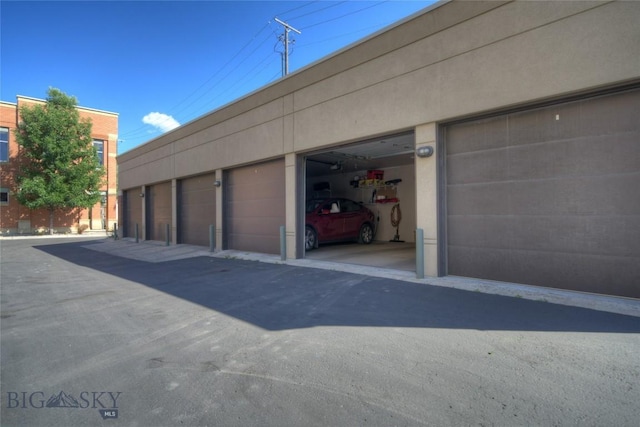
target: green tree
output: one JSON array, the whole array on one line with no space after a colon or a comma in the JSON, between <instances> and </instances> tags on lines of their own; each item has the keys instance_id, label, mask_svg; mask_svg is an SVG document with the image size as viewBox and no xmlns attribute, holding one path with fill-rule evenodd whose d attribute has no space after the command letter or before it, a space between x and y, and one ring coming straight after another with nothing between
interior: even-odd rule
<instances>
[{"instance_id":1,"label":"green tree","mask_svg":"<svg viewBox=\"0 0 640 427\"><path fill-rule=\"evenodd\" d=\"M100 191L105 174L104 168L97 159L96 149L93 147L91 135L92 124L90 119L82 119L77 109L77 99L57 89L49 88L46 103L29 106L25 106L20 109L20 120L15 133L17 141L21 148L20 153L21 160L20 169L16 177L17 189L15 196L19 202L30 209L47 209L49 213L49 233L53 234L54 211L59 210L67 211L94 206L101 198Z\"/></svg>"}]
</instances>

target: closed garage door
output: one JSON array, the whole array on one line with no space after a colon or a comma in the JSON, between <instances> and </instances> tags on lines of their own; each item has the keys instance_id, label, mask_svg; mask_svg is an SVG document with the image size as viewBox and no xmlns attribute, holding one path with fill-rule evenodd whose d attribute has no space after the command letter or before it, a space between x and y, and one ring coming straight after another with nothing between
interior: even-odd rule
<instances>
[{"instance_id":1,"label":"closed garage door","mask_svg":"<svg viewBox=\"0 0 640 427\"><path fill-rule=\"evenodd\" d=\"M264 253L279 253L279 227L285 224L285 176L284 159L230 170L225 173L224 212L224 226L225 248Z\"/></svg>"},{"instance_id":2,"label":"closed garage door","mask_svg":"<svg viewBox=\"0 0 640 427\"><path fill-rule=\"evenodd\" d=\"M215 174L209 174L186 179L180 180L179 203L179 243L205 246L209 246L209 225L215 225L216 206L215 201Z\"/></svg>"},{"instance_id":3,"label":"closed garage door","mask_svg":"<svg viewBox=\"0 0 640 427\"><path fill-rule=\"evenodd\" d=\"M146 240L159 240L164 241L166 238L166 227L168 223L170 231L171 230L172 216L172 208L171 182L166 182L148 187L146 198L147 231Z\"/></svg>"},{"instance_id":4,"label":"closed garage door","mask_svg":"<svg viewBox=\"0 0 640 427\"><path fill-rule=\"evenodd\" d=\"M123 191L123 195L125 210L123 235L126 237L135 237L135 230L136 224L140 227L142 226L142 202L140 196L140 188ZM141 230L139 227L139 233Z\"/></svg>"},{"instance_id":5,"label":"closed garage door","mask_svg":"<svg viewBox=\"0 0 640 427\"><path fill-rule=\"evenodd\" d=\"M445 130L447 211L447 274L640 298L640 91L638 89L448 126Z\"/></svg>"}]
</instances>

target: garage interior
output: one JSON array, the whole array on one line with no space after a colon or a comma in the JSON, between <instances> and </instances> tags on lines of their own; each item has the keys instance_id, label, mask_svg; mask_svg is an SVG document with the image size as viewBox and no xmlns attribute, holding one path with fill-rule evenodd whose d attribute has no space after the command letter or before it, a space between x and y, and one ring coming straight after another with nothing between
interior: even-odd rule
<instances>
[{"instance_id":1,"label":"garage interior","mask_svg":"<svg viewBox=\"0 0 640 427\"><path fill-rule=\"evenodd\" d=\"M415 244L416 210L414 153L415 140L414 131L396 134L336 147L307 155L305 165L305 200L335 197L346 198L362 204L371 210L375 215L376 229L374 240L371 244L360 244L356 242L349 242L322 244L317 248L305 252L305 258L309 259L411 271L415 271ZM393 213L393 219L399 222L397 228L392 225L392 211L395 205L400 205ZM373 179L374 174L382 179Z\"/></svg>"}]
</instances>

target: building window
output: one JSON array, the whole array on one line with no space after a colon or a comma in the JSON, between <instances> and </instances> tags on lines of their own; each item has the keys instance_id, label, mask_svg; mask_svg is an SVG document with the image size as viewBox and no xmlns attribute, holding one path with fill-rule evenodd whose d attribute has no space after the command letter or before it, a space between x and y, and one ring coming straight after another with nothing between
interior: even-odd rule
<instances>
[{"instance_id":1,"label":"building window","mask_svg":"<svg viewBox=\"0 0 640 427\"><path fill-rule=\"evenodd\" d=\"M0 127L0 161L5 162L9 160L9 128Z\"/></svg>"},{"instance_id":2,"label":"building window","mask_svg":"<svg viewBox=\"0 0 640 427\"><path fill-rule=\"evenodd\" d=\"M102 166L104 165L104 141L95 139L93 141L93 145L96 149L98 161L101 167Z\"/></svg>"},{"instance_id":3,"label":"building window","mask_svg":"<svg viewBox=\"0 0 640 427\"><path fill-rule=\"evenodd\" d=\"M9 190L5 188L0 188L0 205L8 205L9 201Z\"/></svg>"}]
</instances>

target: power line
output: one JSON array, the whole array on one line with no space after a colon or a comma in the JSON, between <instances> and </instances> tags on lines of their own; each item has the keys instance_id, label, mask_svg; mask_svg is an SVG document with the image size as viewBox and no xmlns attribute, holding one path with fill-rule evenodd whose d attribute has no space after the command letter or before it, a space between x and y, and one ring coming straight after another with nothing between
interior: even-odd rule
<instances>
[{"instance_id":1,"label":"power line","mask_svg":"<svg viewBox=\"0 0 640 427\"><path fill-rule=\"evenodd\" d=\"M187 97L185 100L192 96L199 90L212 80L226 67L231 63L252 43L269 25L269 23L267 23L230 59L221 67L217 71ZM192 105L194 101L182 109L175 114L183 111L187 108ZM197 98L197 100L201 98Z\"/></svg>"},{"instance_id":2,"label":"power line","mask_svg":"<svg viewBox=\"0 0 640 427\"><path fill-rule=\"evenodd\" d=\"M174 117L180 115L185 118L184 122L192 119L182 113L189 109L206 96L227 79L247 61L252 58L257 50L261 48L272 35L265 37L251 52L247 53L247 49L266 28L270 27L272 23L268 22L238 51L228 61L187 96L169 110ZM213 101L222 97L250 79L259 76L256 70L270 58L267 56L260 60L255 66L238 78L229 86L208 101L207 106L213 105ZM285 48L285 53L281 53L283 76L288 70L288 57L291 53L288 46L293 43L287 37L288 29L296 29L285 22L275 19L283 26L285 31L279 35L273 31ZM301 28L304 30L315 27L344 18L381 5L389 1L380 1L374 4L363 7L335 17L310 24ZM289 18L288 21L311 15L316 15L320 12L336 7L348 2L342 1ZM148 130L147 124L121 135L126 138L134 138L134 135L141 135ZM365 30L366 28L360 30L302 45L305 46L317 44ZM282 16L312 5L319 2L315 1L297 6L280 14ZM221 73L242 55L244 56L241 61L221 77ZM278 76L275 75L262 84L270 83ZM261 69L266 70L273 60ZM214 80L216 80L212 86L208 87ZM256 84L257 88L261 84Z\"/></svg>"},{"instance_id":3,"label":"power line","mask_svg":"<svg viewBox=\"0 0 640 427\"><path fill-rule=\"evenodd\" d=\"M330 22L344 18L344 17L352 15L371 8L376 7L380 5L388 2L388 0L384 0L376 3L372 5L355 10L337 17L325 20L325 21L318 22L314 24L308 25L302 28L304 30Z\"/></svg>"},{"instance_id":4,"label":"power line","mask_svg":"<svg viewBox=\"0 0 640 427\"><path fill-rule=\"evenodd\" d=\"M203 97L208 91L181 109L176 112L172 112L178 107L204 87L210 82L242 53L271 23L267 23L228 61L192 92L175 105L170 111L177 115ZM123 136L131 137L133 135L139 135L145 132L148 126L144 125L129 132L124 133ZM212 87L215 87L218 83Z\"/></svg>"},{"instance_id":5,"label":"power line","mask_svg":"<svg viewBox=\"0 0 640 427\"><path fill-rule=\"evenodd\" d=\"M384 27L390 23L388 22L383 22L373 25L356 30L346 33L339 34L332 37L326 38L322 40L318 40L311 42L298 45L300 47L311 46L324 43L333 40L352 35L364 32L365 31L369 31L373 29L378 29Z\"/></svg>"},{"instance_id":6,"label":"power line","mask_svg":"<svg viewBox=\"0 0 640 427\"><path fill-rule=\"evenodd\" d=\"M239 85L252 78L257 77L257 72L255 75L254 73L259 67L263 70L267 69L271 64L275 62L275 58L270 54L264 58L255 66L243 76L235 83L219 94L215 99L221 98L224 94L231 93L233 89ZM272 59L266 65L265 67L261 67L268 59ZM249 92L254 89L250 89L246 92ZM238 96L242 96L242 94Z\"/></svg>"},{"instance_id":7,"label":"power line","mask_svg":"<svg viewBox=\"0 0 640 427\"><path fill-rule=\"evenodd\" d=\"M221 97L232 89L239 84L248 77L251 77L251 74L259 67L263 64L270 58L273 60L267 64L267 66L274 62L275 59L270 54L265 57L255 66L241 77L233 84L224 91L220 93L215 97L210 100L212 101Z\"/></svg>"},{"instance_id":8,"label":"power line","mask_svg":"<svg viewBox=\"0 0 640 427\"><path fill-rule=\"evenodd\" d=\"M222 83L226 79L235 71L255 53L272 35L268 35L261 43L233 68L230 70L212 86L208 89L201 95L189 104L188 106L193 105L197 101L201 99ZM232 61L228 61L219 71L216 75L225 67ZM238 56L237 54L234 58Z\"/></svg>"},{"instance_id":9,"label":"power line","mask_svg":"<svg viewBox=\"0 0 640 427\"><path fill-rule=\"evenodd\" d=\"M315 1L307 2L301 5L288 10L284 12L279 13L276 15L282 16L294 11L311 5L318 2L318 0Z\"/></svg>"},{"instance_id":10,"label":"power line","mask_svg":"<svg viewBox=\"0 0 640 427\"><path fill-rule=\"evenodd\" d=\"M341 1L319 9L300 15L298 15L294 17L290 17L289 20L296 20L302 17L318 13L327 9L335 7L345 3L347 3L347 1Z\"/></svg>"}]
</instances>

